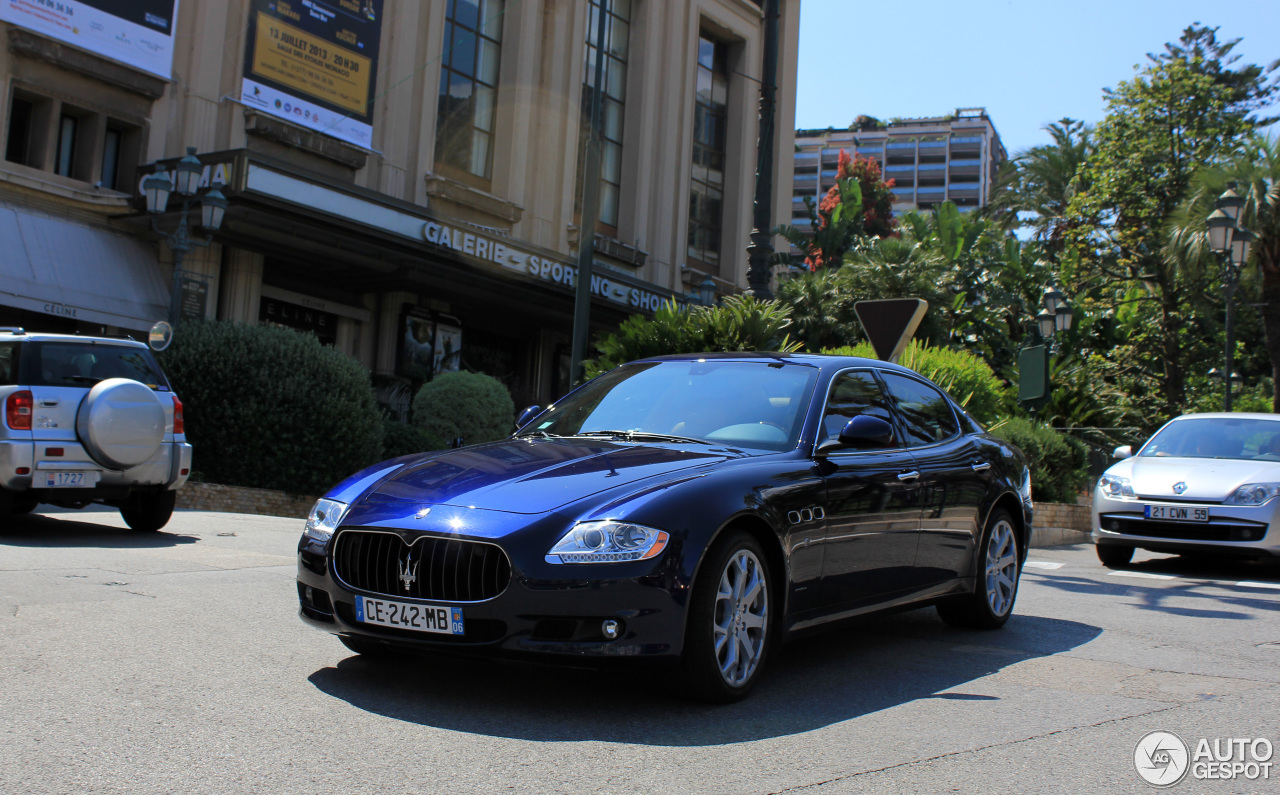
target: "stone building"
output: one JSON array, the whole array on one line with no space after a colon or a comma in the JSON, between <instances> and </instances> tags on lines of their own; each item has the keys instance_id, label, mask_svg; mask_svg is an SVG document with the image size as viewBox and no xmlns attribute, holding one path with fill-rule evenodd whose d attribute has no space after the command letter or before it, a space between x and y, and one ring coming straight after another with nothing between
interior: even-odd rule
<instances>
[{"instance_id":1,"label":"stone building","mask_svg":"<svg viewBox=\"0 0 1280 795\"><path fill-rule=\"evenodd\" d=\"M458 366L490 373L505 380L518 402L547 402L566 389L580 212L582 119L593 88L596 16L603 1L607 15L600 220L595 229L592 326L602 330L712 279L721 295L746 288L764 24L759 0L139 0L3 0L0 4L0 136L0 323L50 331L138 334L179 306L181 316L273 323L313 332L383 376L412 382ZM148 174L172 170L190 146L202 165L201 192L218 189L228 200L223 224L212 236L197 228L200 200L191 203L193 245L175 275L170 235L180 222L182 200L175 194L162 214L147 214L141 186ZM790 218L799 0L781 3L774 216Z\"/></svg>"}]
</instances>

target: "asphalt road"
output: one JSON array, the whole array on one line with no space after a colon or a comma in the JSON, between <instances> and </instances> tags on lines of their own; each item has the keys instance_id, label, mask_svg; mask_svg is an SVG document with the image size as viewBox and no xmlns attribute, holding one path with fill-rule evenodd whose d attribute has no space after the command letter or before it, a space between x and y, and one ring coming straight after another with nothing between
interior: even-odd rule
<instances>
[{"instance_id":1,"label":"asphalt road","mask_svg":"<svg viewBox=\"0 0 1280 795\"><path fill-rule=\"evenodd\" d=\"M748 701L723 708L689 704L667 696L654 676L452 661L372 663L352 655L334 638L300 624L293 579L298 520L181 511L161 534L132 534L113 512L98 511L11 518L0 532L0 793L576 793L1147 792L1132 763L1135 745L1148 732L1167 729L1187 740L1266 737L1280 747L1280 567L1249 564L1198 566L1184 559L1140 554L1127 573L1102 569L1088 546L1032 550L1014 617L1002 631L983 633L947 629L929 609L879 619L787 645ZM1280 769L1268 781L1193 781L1189 776L1171 792L1280 792Z\"/></svg>"}]
</instances>

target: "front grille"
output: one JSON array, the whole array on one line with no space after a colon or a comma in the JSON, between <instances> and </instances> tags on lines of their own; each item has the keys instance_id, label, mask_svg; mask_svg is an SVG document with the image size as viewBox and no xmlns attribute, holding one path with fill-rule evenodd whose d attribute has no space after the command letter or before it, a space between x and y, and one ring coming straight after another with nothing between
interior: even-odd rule
<instances>
[{"instance_id":1,"label":"front grille","mask_svg":"<svg viewBox=\"0 0 1280 795\"><path fill-rule=\"evenodd\" d=\"M419 537L410 547L394 532L339 531L336 537L333 555L335 571L338 578L354 589L399 598L411 598L449 602L475 602L494 598L505 590L511 579L511 566L505 552L495 545L449 538Z\"/></svg>"},{"instance_id":2,"label":"front grille","mask_svg":"<svg viewBox=\"0 0 1280 795\"><path fill-rule=\"evenodd\" d=\"M1102 516L1100 522L1102 529L1128 535L1179 540L1218 541L1259 541L1263 539L1268 529L1268 525L1231 525L1207 523L1201 524L1197 523L1171 522L1121 518L1110 516Z\"/></svg>"}]
</instances>

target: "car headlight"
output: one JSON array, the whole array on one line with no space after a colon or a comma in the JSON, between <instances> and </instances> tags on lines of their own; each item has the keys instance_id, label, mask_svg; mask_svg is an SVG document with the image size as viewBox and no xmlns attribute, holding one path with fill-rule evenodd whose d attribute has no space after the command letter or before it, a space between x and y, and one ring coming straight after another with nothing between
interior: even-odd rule
<instances>
[{"instance_id":1,"label":"car headlight","mask_svg":"<svg viewBox=\"0 0 1280 795\"><path fill-rule=\"evenodd\" d=\"M1024 476L1021 484L1019 488L1019 492L1025 503L1029 504L1033 502L1032 497L1032 487L1030 471L1029 468L1024 471Z\"/></svg>"},{"instance_id":2,"label":"car headlight","mask_svg":"<svg viewBox=\"0 0 1280 795\"><path fill-rule=\"evenodd\" d=\"M1280 483L1260 483L1244 485L1238 488L1224 500L1224 505L1256 506L1264 504L1280 494Z\"/></svg>"},{"instance_id":3,"label":"car headlight","mask_svg":"<svg viewBox=\"0 0 1280 795\"><path fill-rule=\"evenodd\" d=\"M1107 497L1118 499L1128 499L1137 498L1129 478L1104 474L1099 480L1098 486Z\"/></svg>"},{"instance_id":4,"label":"car headlight","mask_svg":"<svg viewBox=\"0 0 1280 795\"><path fill-rule=\"evenodd\" d=\"M549 563L597 563L645 560L657 556L665 547L670 536L665 532L635 524L610 520L579 522L556 543L547 554L546 559Z\"/></svg>"},{"instance_id":5,"label":"car headlight","mask_svg":"<svg viewBox=\"0 0 1280 795\"><path fill-rule=\"evenodd\" d=\"M348 507L346 503L325 499L319 499L312 508L308 516L304 531L305 536L321 542L326 542L330 539L337 528Z\"/></svg>"}]
</instances>

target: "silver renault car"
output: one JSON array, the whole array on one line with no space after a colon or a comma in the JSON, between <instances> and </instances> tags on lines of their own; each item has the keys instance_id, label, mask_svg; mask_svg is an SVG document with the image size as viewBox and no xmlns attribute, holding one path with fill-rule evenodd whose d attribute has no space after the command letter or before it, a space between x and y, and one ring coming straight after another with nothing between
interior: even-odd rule
<instances>
[{"instance_id":1,"label":"silver renault car","mask_svg":"<svg viewBox=\"0 0 1280 795\"><path fill-rule=\"evenodd\" d=\"M1209 413L1183 415L1167 423L1134 454L1129 447L1116 448L1116 456L1123 459L1101 475L1093 494L1092 535L1100 561L1108 567L1127 565L1136 549L1183 554L1196 552L1280 559L1280 531L1270 529L1280 521L1280 414Z\"/></svg>"},{"instance_id":2,"label":"silver renault car","mask_svg":"<svg viewBox=\"0 0 1280 795\"><path fill-rule=\"evenodd\" d=\"M9 515L28 513L42 503L78 509L94 503L116 507L132 530L156 532L168 522L174 510L177 490L189 479L193 450L186 440L182 407L147 345L125 338L29 333L20 328L0 327L0 405L5 413L0 422L0 526Z\"/></svg>"}]
</instances>

